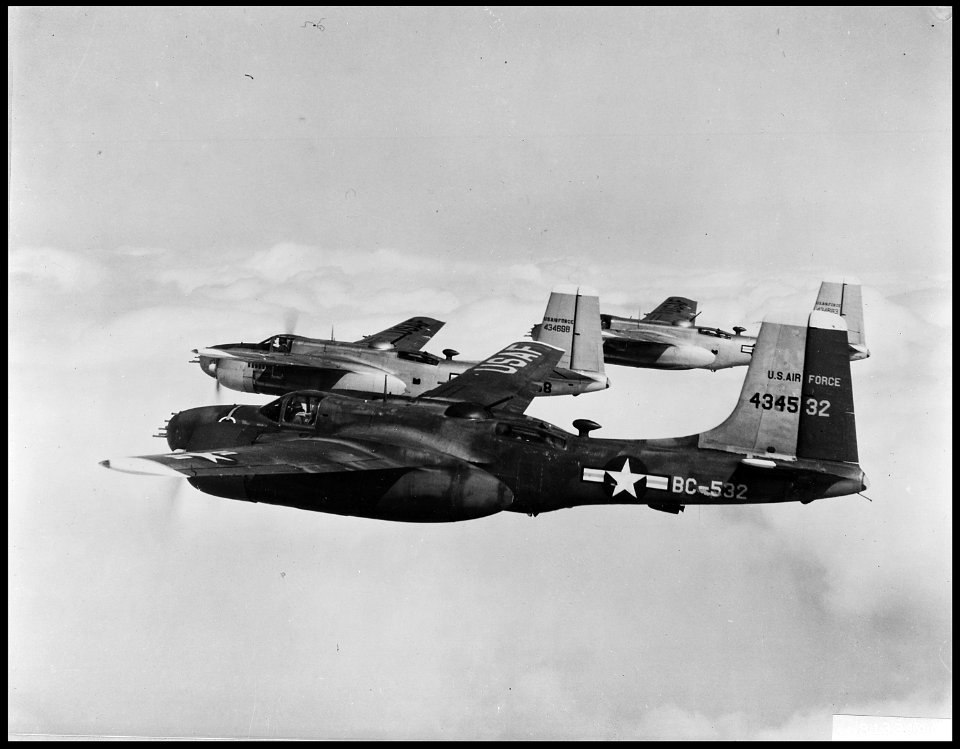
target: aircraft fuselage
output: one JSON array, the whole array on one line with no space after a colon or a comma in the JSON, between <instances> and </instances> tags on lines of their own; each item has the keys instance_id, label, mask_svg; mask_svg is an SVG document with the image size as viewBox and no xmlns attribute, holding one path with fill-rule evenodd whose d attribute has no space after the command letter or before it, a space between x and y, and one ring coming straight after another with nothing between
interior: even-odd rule
<instances>
[{"instance_id":1,"label":"aircraft fuselage","mask_svg":"<svg viewBox=\"0 0 960 749\"><path fill-rule=\"evenodd\" d=\"M668 370L699 369L717 370L749 364L756 341L755 337L727 332L716 328L648 323L633 319L603 315L603 345L604 361L609 364ZM668 335L671 342L656 342L652 339Z\"/></svg>"},{"instance_id":2,"label":"aircraft fuselage","mask_svg":"<svg viewBox=\"0 0 960 749\"><path fill-rule=\"evenodd\" d=\"M865 486L859 466L813 461L759 461L764 467L743 463L745 455L698 447L698 436L647 440L602 439L574 435L531 417L496 414L467 404L397 398L362 400L329 394L323 397L315 425L304 427L271 421L255 406L213 406L182 412L169 421L167 439L172 450L223 451L233 446L288 439L302 450L311 436L377 445L377 453L418 463L417 468L329 473L300 473L189 479L197 489L220 496L345 515L421 522L463 520L505 511L535 514L582 505L637 504L675 513L688 504L739 504L811 500L854 493Z\"/></svg>"},{"instance_id":3,"label":"aircraft fuselage","mask_svg":"<svg viewBox=\"0 0 960 749\"><path fill-rule=\"evenodd\" d=\"M330 390L363 394L382 394L416 396L454 378L478 362L441 358L423 351L406 351L388 348L373 348L360 344L312 339L296 336L278 336L274 339L285 339L282 351L263 348L264 344L226 344L213 348L226 354L220 359L199 353L199 363L204 372L226 387L237 391L274 395L305 389ZM559 368L542 385L538 396L573 395L606 389L610 383L606 376ZM261 353L291 355L291 364L251 360Z\"/></svg>"}]
</instances>

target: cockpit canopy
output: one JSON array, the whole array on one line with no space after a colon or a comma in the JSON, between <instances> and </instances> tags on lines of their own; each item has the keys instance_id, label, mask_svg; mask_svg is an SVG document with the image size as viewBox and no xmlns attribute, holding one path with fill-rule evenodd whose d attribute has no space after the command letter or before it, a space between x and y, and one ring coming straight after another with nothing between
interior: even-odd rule
<instances>
[{"instance_id":1,"label":"cockpit canopy","mask_svg":"<svg viewBox=\"0 0 960 749\"><path fill-rule=\"evenodd\" d=\"M435 366L441 361L439 357L424 351L412 351L402 350L397 353L398 358L401 359L422 363Z\"/></svg>"},{"instance_id":2,"label":"cockpit canopy","mask_svg":"<svg viewBox=\"0 0 960 749\"><path fill-rule=\"evenodd\" d=\"M328 395L319 391L306 390L286 394L261 408L260 412L265 418L283 425L290 425L302 427L310 427L315 425L321 401Z\"/></svg>"},{"instance_id":3,"label":"cockpit canopy","mask_svg":"<svg viewBox=\"0 0 960 749\"><path fill-rule=\"evenodd\" d=\"M726 339L733 339L733 334L717 328L703 327L698 327L697 329L699 334Z\"/></svg>"},{"instance_id":4,"label":"cockpit canopy","mask_svg":"<svg viewBox=\"0 0 960 749\"><path fill-rule=\"evenodd\" d=\"M275 335L257 344L257 348L268 352L277 353L290 353L295 336L289 335Z\"/></svg>"}]
</instances>

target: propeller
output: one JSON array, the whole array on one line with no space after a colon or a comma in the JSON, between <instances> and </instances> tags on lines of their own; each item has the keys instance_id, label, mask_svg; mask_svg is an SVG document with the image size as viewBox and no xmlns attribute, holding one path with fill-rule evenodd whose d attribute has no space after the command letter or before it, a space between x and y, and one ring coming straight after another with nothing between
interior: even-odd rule
<instances>
[{"instance_id":1,"label":"propeller","mask_svg":"<svg viewBox=\"0 0 960 749\"><path fill-rule=\"evenodd\" d=\"M285 310L284 315L284 333L294 335L300 313L298 309L290 307Z\"/></svg>"},{"instance_id":2,"label":"propeller","mask_svg":"<svg viewBox=\"0 0 960 749\"><path fill-rule=\"evenodd\" d=\"M165 516L168 520L178 513L177 511L180 505L180 501L183 494L183 487L188 484L185 479L171 477L160 479L167 485L164 487L163 500L166 511Z\"/></svg>"}]
</instances>

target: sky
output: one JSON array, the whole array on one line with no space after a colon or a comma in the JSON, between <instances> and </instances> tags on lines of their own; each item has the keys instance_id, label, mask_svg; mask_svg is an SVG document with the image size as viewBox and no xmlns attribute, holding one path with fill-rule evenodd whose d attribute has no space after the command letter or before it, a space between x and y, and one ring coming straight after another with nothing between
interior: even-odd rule
<instances>
[{"instance_id":1,"label":"sky","mask_svg":"<svg viewBox=\"0 0 960 749\"><path fill-rule=\"evenodd\" d=\"M8 8L8 468L8 730L9 734L362 739L829 739L834 714L952 718L952 261L952 15L944 7L655 8L379 7L22 7ZM213 498L179 480L104 472L100 459L165 452L155 433L172 412L217 402L266 403L269 397L220 390L190 361L191 349L285 332L351 341L418 314L447 321L427 348L477 360L528 334L555 284L579 284L599 291L602 312L636 316L673 294L699 300L702 324L756 333L764 316L804 319L824 279L862 283L869 359L852 364L861 465L872 482L865 494L801 504L695 507L676 517L637 506L581 507L530 517L509 512L465 523L422 525L343 517ZM718 425L734 408L745 370L666 372L610 366L607 392L535 401L527 412L570 431L575 417L602 423L598 437L655 438L692 434Z\"/></svg>"}]
</instances>

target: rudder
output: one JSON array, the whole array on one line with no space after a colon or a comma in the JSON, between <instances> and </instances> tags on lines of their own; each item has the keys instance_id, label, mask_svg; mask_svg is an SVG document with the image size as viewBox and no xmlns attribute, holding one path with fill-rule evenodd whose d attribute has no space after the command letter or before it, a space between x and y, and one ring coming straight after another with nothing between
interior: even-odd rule
<instances>
[{"instance_id":1,"label":"rudder","mask_svg":"<svg viewBox=\"0 0 960 749\"><path fill-rule=\"evenodd\" d=\"M797 457L830 461L858 463L858 454L847 333L843 320L828 312L814 311L811 315L807 334L801 411L798 430Z\"/></svg>"}]
</instances>

